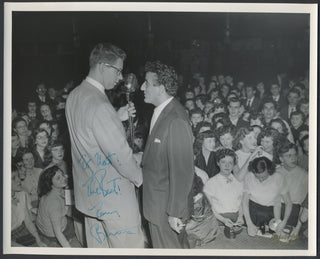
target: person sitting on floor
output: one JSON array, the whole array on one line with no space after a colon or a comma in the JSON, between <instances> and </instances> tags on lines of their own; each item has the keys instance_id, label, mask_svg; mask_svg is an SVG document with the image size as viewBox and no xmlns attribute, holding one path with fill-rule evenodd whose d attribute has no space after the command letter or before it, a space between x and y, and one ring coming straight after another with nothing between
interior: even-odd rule
<instances>
[{"instance_id":1,"label":"person sitting on floor","mask_svg":"<svg viewBox=\"0 0 320 259\"><path fill-rule=\"evenodd\" d=\"M280 224L276 227L275 232L280 236L282 231L286 225L286 224L291 213L292 204L284 177L279 173L275 172L275 166L267 157L258 157L249 163L249 172L245 177L244 182L243 211L247 226L247 229L249 236L254 236L258 233L258 228L262 228L266 225L274 218L280 221L280 212L278 202L282 197L285 204L285 210L284 217Z\"/></svg>"},{"instance_id":2,"label":"person sitting on floor","mask_svg":"<svg viewBox=\"0 0 320 259\"><path fill-rule=\"evenodd\" d=\"M208 199L210 203L215 216L219 222L226 226L230 228L234 225L242 225L244 221L243 220L243 216L241 204L243 192L243 183L237 180L232 173L233 168L236 162L236 155L234 151L230 149L221 149L216 152L217 165L218 164L220 170L219 173L207 181L204 187L203 191Z\"/></svg>"},{"instance_id":3,"label":"person sitting on floor","mask_svg":"<svg viewBox=\"0 0 320 259\"><path fill-rule=\"evenodd\" d=\"M40 200L36 224L40 232L40 234L46 244L51 247L81 247L80 242L77 240L74 228L73 220L71 217L71 206L65 205L64 189L67 185L67 176L60 170L58 166L52 166L44 171L40 177L39 182L39 192Z\"/></svg>"},{"instance_id":4,"label":"person sitting on floor","mask_svg":"<svg viewBox=\"0 0 320 259\"><path fill-rule=\"evenodd\" d=\"M27 204L27 194L22 190L21 181L18 175L18 171L17 167L13 165L11 171L11 233L11 246L37 246L44 247L46 246L42 241L33 222L32 222L29 210Z\"/></svg>"}]
</instances>

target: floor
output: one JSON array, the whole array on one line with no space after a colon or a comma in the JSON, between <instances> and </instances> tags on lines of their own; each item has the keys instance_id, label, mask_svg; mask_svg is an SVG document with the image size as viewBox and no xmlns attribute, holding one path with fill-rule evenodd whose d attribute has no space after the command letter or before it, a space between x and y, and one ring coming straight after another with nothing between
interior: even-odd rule
<instances>
[{"instance_id":1,"label":"floor","mask_svg":"<svg viewBox=\"0 0 320 259\"><path fill-rule=\"evenodd\" d=\"M253 237L248 236L246 229L243 229L243 231L233 239L229 239L225 236L223 232L223 228L220 229L220 233L214 241L203 246L196 248L199 249L273 249L277 250L281 249L294 250L303 250L308 249L308 243L306 238L300 238L296 240L286 243L280 242L276 237L269 238L257 236Z\"/></svg>"}]
</instances>

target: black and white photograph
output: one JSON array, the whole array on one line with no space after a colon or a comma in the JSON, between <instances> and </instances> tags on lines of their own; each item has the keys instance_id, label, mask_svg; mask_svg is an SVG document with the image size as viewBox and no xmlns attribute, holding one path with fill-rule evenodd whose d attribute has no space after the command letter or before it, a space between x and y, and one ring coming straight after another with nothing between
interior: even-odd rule
<instances>
[{"instance_id":1,"label":"black and white photograph","mask_svg":"<svg viewBox=\"0 0 320 259\"><path fill-rule=\"evenodd\" d=\"M4 63L3 103L4 111L3 144L3 254L109 255L222 255L307 256L316 255L317 139L317 3L234 3L78 2L15 3L7 1L4 5Z\"/></svg>"}]
</instances>

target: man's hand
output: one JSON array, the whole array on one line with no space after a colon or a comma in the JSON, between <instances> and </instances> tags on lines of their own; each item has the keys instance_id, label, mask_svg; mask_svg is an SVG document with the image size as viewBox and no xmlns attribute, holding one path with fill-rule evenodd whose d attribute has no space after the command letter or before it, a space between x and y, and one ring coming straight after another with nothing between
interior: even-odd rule
<instances>
[{"instance_id":1,"label":"man's hand","mask_svg":"<svg viewBox=\"0 0 320 259\"><path fill-rule=\"evenodd\" d=\"M168 216L168 221L170 226L175 232L180 233L183 228L186 225L182 223L181 219L174 217Z\"/></svg>"},{"instance_id":2,"label":"man's hand","mask_svg":"<svg viewBox=\"0 0 320 259\"><path fill-rule=\"evenodd\" d=\"M119 117L121 121L125 121L128 120L129 116L131 117L135 117L136 111L134 104L135 103L129 102L130 103L122 107L121 106L117 112Z\"/></svg>"},{"instance_id":3,"label":"man's hand","mask_svg":"<svg viewBox=\"0 0 320 259\"><path fill-rule=\"evenodd\" d=\"M138 166L140 167L142 159L143 152L141 152L133 154L133 156L136 161Z\"/></svg>"}]
</instances>

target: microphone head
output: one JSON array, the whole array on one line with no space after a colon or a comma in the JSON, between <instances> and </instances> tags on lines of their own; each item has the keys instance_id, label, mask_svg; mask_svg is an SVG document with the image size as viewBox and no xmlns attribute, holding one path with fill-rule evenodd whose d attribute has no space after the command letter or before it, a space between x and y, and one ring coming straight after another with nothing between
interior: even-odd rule
<instances>
[{"instance_id":1,"label":"microphone head","mask_svg":"<svg viewBox=\"0 0 320 259\"><path fill-rule=\"evenodd\" d=\"M138 87L138 84L137 79L135 75L136 74L131 73L124 75L124 87L126 91L132 93L130 92L135 92Z\"/></svg>"}]
</instances>

